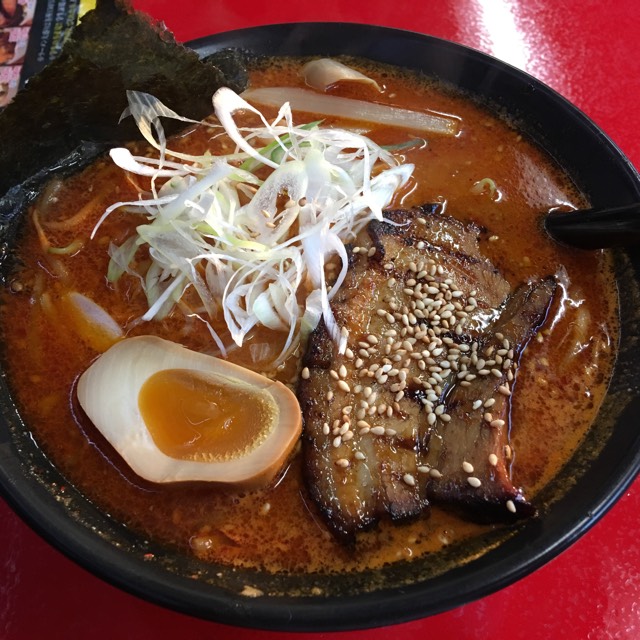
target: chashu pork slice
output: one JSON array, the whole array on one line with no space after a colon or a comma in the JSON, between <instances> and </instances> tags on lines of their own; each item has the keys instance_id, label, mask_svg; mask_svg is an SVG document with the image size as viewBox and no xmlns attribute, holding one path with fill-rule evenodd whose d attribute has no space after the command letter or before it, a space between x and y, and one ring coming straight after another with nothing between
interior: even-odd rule
<instances>
[{"instance_id":1,"label":"chashu pork slice","mask_svg":"<svg viewBox=\"0 0 640 640\"><path fill-rule=\"evenodd\" d=\"M388 222L371 222L365 238L353 250L349 275L331 305L338 325L348 332L346 352L342 356L323 323L312 333L303 362L303 374L297 391L304 419L303 446L307 487L331 530L341 540L352 543L357 532L375 524L385 514L398 521L419 516L428 506L422 447L429 429L426 411L440 404L455 377L454 362L463 352L458 347L475 339L499 314L510 287L491 262L482 255L478 241L479 228L439 213L439 205L427 205L413 209L385 212Z\"/></svg>"},{"instance_id":2,"label":"chashu pork slice","mask_svg":"<svg viewBox=\"0 0 640 640\"><path fill-rule=\"evenodd\" d=\"M517 370L522 352L545 319L557 286L552 276L535 283L519 287L507 303L501 316L479 341L472 342L468 364L444 400L447 421L437 420L430 426L420 444L422 463L430 469L427 491L428 500L456 509L482 521L506 521L533 515L534 509L512 482L510 476L511 451L509 442L511 397L515 387Z\"/></svg>"}]
</instances>

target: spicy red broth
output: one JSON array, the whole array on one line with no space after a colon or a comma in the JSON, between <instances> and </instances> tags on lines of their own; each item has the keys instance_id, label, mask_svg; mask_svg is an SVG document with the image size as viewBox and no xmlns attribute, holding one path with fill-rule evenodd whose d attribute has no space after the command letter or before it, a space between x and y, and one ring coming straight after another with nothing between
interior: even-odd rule
<instances>
[{"instance_id":1,"label":"spicy red broth","mask_svg":"<svg viewBox=\"0 0 640 640\"><path fill-rule=\"evenodd\" d=\"M21 355L8 358L8 377L25 421L42 448L69 481L114 518L155 541L176 546L205 560L285 572L344 571L377 567L396 560L426 554L486 531L493 526L472 524L436 507L428 517L400 526L384 521L374 530L360 534L355 550L345 550L331 537L308 496L302 478L299 448L275 484L265 489L243 494L208 484L157 485L143 481L132 472L78 408L74 388L77 378L106 346L103 336L81 323L68 303L68 292L81 292L106 310L127 335L156 334L196 350L215 351L205 325L175 312L162 321L136 322L148 307L135 277L125 276L113 284L106 281L109 243L122 243L138 222L137 216L120 211L108 217L93 240L89 236L103 211L114 202L135 199L140 183L104 158L68 180L50 184L27 217L18 250L19 266L2 295L1 320L6 353ZM559 274L561 289L545 326L524 351L512 407L513 479L530 500L556 475L588 431L604 396L613 365L617 338L616 297L610 258L605 252L585 252L558 246L541 231L540 215L552 208L580 208L587 203L557 166L512 126L487 109L441 87L388 68L366 66L366 72L385 88L381 95L367 88L334 87L330 92L417 110L432 110L457 116L463 122L459 136L422 135L426 144L399 151L403 161L416 164L411 182L396 198L392 205L407 207L429 202L444 202L446 214L481 226L481 247L513 287L534 277ZM279 348L283 337L260 328L245 347L229 353L231 361L262 371ZM252 86L301 85L298 62L280 62L253 71ZM211 137L209 129L190 127L172 146L187 150L230 148L229 142ZM416 137L415 132L356 123L378 144L394 144ZM282 370L270 373L294 386L299 369L295 353ZM256 363L251 356L251 344L272 344ZM320 114L294 114L298 123L322 119ZM326 117L322 126L355 126Z\"/></svg>"}]
</instances>

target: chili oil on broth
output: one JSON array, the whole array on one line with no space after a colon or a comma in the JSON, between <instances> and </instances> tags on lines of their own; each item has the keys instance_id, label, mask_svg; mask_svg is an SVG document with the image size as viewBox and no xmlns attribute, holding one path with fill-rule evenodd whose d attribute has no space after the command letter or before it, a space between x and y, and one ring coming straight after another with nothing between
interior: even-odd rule
<instances>
[{"instance_id":1,"label":"chili oil on broth","mask_svg":"<svg viewBox=\"0 0 640 640\"><path fill-rule=\"evenodd\" d=\"M383 521L377 529L360 535L356 550L347 551L333 540L306 494L302 481L301 457L298 452L273 487L245 495L203 484L160 486L143 481L132 472L76 406L74 382L98 354L74 333L60 301L69 290L82 292L104 307L130 335L153 333L197 350L212 351L211 339L204 324L175 312L162 322L134 323L146 310L146 301L134 278L125 276L115 284L106 283L109 242L121 243L140 221L136 214L112 213L91 242L88 236L107 205L137 197L135 182L103 159L68 181L50 186L37 208L42 227L53 246L64 247L82 238L83 248L64 256L44 253L31 218L17 250L22 266L3 295L2 323L7 353L25 354L8 360L9 377L26 423L32 428L37 441L63 474L106 512L147 537L188 551L205 560L285 572L361 570L429 553L492 529L467 522L434 507L429 518L398 526ZM384 68L367 66L366 72L386 88L382 96L367 88L332 87L331 92L348 97L368 98L411 109L428 109L458 115L464 124L457 138L428 137L427 146L403 152L402 160L416 164L413 180L392 205L410 206L433 201L443 201L447 214L480 224L482 249L513 285L565 269L561 294L543 331L530 344L523 357L513 398L514 479L530 499L555 476L585 435L602 400L611 370L617 333L615 292L610 261L606 254L565 249L551 242L540 230L540 212L552 208L586 204L567 179L511 127L472 102L416 78ZM279 63L252 73L253 86L301 85L298 63ZM171 147L198 152L221 140L210 140L211 130L195 127L172 142ZM378 127L367 134L381 144L401 142L416 137L412 132ZM230 353L230 360L260 370L264 363L252 363L248 347ZM474 185L487 177L494 181L498 191L474 193ZM292 383L298 370L293 358L279 377ZM282 339L259 330L251 339L255 344ZM296 123L310 122L322 116L298 113ZM64 221L73 218L76 223L68 230ZM327 126L338 121L325 118Z\"/></svg>"}]
</instances>

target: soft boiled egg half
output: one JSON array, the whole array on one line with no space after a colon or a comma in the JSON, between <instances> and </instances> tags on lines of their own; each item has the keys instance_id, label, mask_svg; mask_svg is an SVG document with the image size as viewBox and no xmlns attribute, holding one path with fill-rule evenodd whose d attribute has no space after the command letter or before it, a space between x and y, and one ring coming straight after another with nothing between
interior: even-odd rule
<instances>
[{"instance_id":1,"label":"soft boiled egg half","mask_svg":"<svg viewBox=\"0 0 640 640\"><path fill-rule=\"evenodd\" d=\"M99 357L80 377L77 388L78 399L87 416L134 471L144 479L158 483L189 481L206 481L232 484L247 490L269 484L284 466L301 433L301 415L296 396L285 385L223 360L189 350L178 344L152 336L142 336L121 340Z\"/></svg>"}]
</instances>

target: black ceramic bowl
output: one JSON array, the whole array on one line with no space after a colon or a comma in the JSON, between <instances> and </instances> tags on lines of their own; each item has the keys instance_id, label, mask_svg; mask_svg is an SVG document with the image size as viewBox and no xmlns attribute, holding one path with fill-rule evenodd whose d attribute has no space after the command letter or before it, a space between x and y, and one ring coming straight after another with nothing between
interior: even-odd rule
<instances>
[{"instance_id":1,"label":"black ceramic bowl","mask_svg":"<svg viewBox=\"0 0 640 640\"><path fill-rule=\"evenodd\" d=\"M639 257L619 250L616 255L622 324L620 352L610 390L589 437L555 483L538 496L541 517L518 527L509 535L450 550L434 557L396 564L382 570L342 576L277 576L205 565L137 537L96 508L64 480L33 442L2 379L0 439L0 486L5 497L24 518L51 543L92 572L133 593L176 610L230 624L284 630L338 630L390 624L434 614L491 593L528 574L571 544L601 517L630 484L640 468L640 432L637 428L640 405L640 352L636 340L639 303ZM611 141L584 115L556 93L528 75L483 54L452 43L419 34L358 24L317 23L267 26L226 33L191 43L204 56L224 47L238 47L262 54L299 55L355 55L416 70L453 84L470 95L504 109L534 141L550 153L596 206L615 206L640 201L640 176ZM239 594L245 585L257 586L265 595L253 599ZM478 550L492 548L477 556Z\"/></svg>"}]
</instances>

